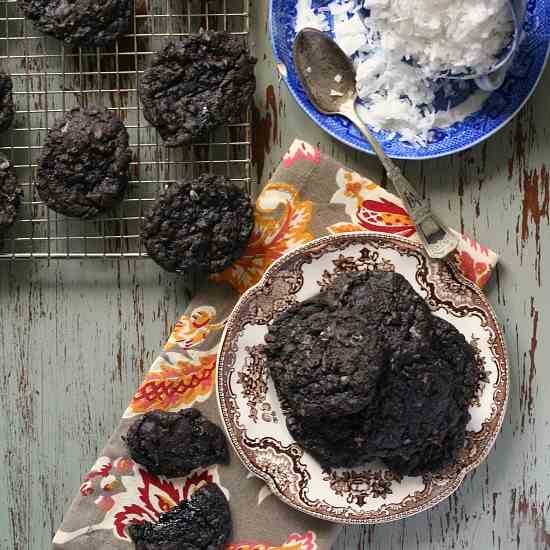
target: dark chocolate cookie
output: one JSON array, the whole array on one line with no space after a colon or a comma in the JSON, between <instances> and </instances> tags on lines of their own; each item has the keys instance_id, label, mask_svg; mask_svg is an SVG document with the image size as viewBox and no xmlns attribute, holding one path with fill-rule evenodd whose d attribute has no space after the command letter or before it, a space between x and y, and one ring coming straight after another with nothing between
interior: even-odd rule
<instances>
[{"instance_id":1,"label":"dark chocolate cookie","mask_svg":"<svg viewBox=\"0 0 550 550\"><path fill-rule=\"evenodd\" d=\"M325 467L353 467L374 459L380 459L401 475L416 475L440 469L454 460L464 444L470 404L479 386L482 374L476 363L473 350L456 328L445 321L432 315L427 305L403 276L393 273L375 271L342 273L316 297L291 307L274 321L266 336L265 352L268 366L286 414L290 434Z\"/></svg>"},{"instance_id":2,"label":"dark chocolate cookie","mask_svg":"<svg viewBox=\"0 0 550 550\"><path fill-rule=\"evenodd\" d=\"M142 230L142 237L148 254L167 271L187 273L194 272L213 273L222 271L243 254L254 226L253 209L248 195L224 177L204 174L197 179L174 183L165 190L145 217Z\"/></svg>"},{"instance_id":3,"label":"dark chocolate cookie","mask_svg":"<svg viewBox=\"0 0 550 550\"><path fill-rule=\"evenodd\" d=\"M13 85L11 77L3 71L0 70L0 132L4 132L10 128L13 122L15 115L15 106L12 93Z\"/></svg>"},{"instance_id":4,"label":"dark chocolate cookie","mask_svg":"<svg viewBox=\"0 0 550 550\"><path fill-rule=\"evenodd\" d=\"M169 477L182 477L187 475L193 470L200 467L205 467L218 463L226 464L229 460L229 454L224 434L218 426L202 416L198 409L191 408L172 413L159 411L152 411L137 419L129 429L125 439L132 459L144 466L152 473Z\"/></svg>"},{"instance_id":5,"label":"dark chocolate cookie","mask_svg":"<svg viewBox=\"0 0 550 550\"><path fill-rule=\"evenodd\" d=\"M129 525L128 532L135 544L136 550L222 550L230 537L232 527L230 509L226 497L218 486L212 483L208 483L195 492L189 500L183 501L177 506L169 511L161 514L158 523L145 522L141 525Z\"/></svg>"},{"instance_id":6,"label":"dark chocolate cookie","mask_svg":"<svg viewBox=\"0 0 550 550\"><path fill-rule=\"evenodd\" d=\"M382 372L375 393L375 398L360 412L331 419L320 417L300 417L291 413L287 415L287 426L292 436L326 468L354 467L379 458L400 475L418 475L439 470L453 462L464 445L467 425L470 419L469 407L478 389L482 374L476 365L472 348L451 324L434 317L435 332L431 350L413 351L406 346L400 351L391 354L389 364Z\"/></svg>"},{"instance_id":7,"label":"dark chocolate cookie","mask_svg":"<svg viewBox=\"0 0 550 550\"><path fill-rule=\"evenodd\" d=\"M400 353L393 356L384 384L380 385L375 422L368 434L368 444L371 454L380 458L394 470L403 475L416 475L441 469L452 462L464 445L467 425L470 419L469 405L479 383L479 373L469 353L464 351L467 345L465 341L460 345L460 356L447 361L438 349L421 353ZM446 337L441 343L457 344L454 335L445 329Z\"/></svg>"},{"instance_id":8,"label":"dark chocolate cookie","mask_svg":"<svg viewBox=\"0 0 550 550\"><path fill-rule=\"evenodd\" d=\"M48 134L39 163L37 173L37 189L42 200L52 209L68 216L86 218L94 217L99 213L112 207L121 199L127 185L131 152L128 145L128 134L122 122L108 111L97 107L73 109L55 124Z\"/></svg>"},{"instance_id":9,"label":"dark chocolate cookie","mask_svg":"<svg viewBox=\"0 0 550 550\"><path fill-rule=\"evenodd\" d=\"M266 337L266 352L270 371L280 397L287 402L296 416L338 416L352 414L361 410L370 403L376 393L376 385L388 356L394 348L422 349L431 345L431 311L402 275L390 272L373 271L345 273L341 275L317 297L290 308L273 322Z\"/></svg>"},{"instance_id":10,"label":"dark chocolate cookie","mask_svg":"<svg viewBox=\"0 0 550 550\"><path fill-rule=\"evenodd\" d=\"M325 293L325 298L341 308L352 309L365 319L370 331L375 330L385 341L385 345L388 350L401 349L405 346L412 349L423 349L429 347L433 332L431 312L426 303L405 278L399 273L376 270L346 273L339 276Z\"/></svg>"},{"instance_id":11,"label":"dark chocolate cookie","mask_svg":"<svg viewBox=\"0 0 550 550\"><path fill-rule=\"evenodd\" d=\"M378 456L396 471L404 475L416 475L439 470L453 462L464 445L467 425L470 419L469 406L477 393L485 375L477 364L473 349L455 327L446 321L434 316L433 321L434 332L430 352L421 354L397 353L393 356L392 375L388 377L389 384L383 388L379 397L379 406L383 419L385 406L390 415L388 423L378 420L377 428L371 433L370 442ZM394 434L401 434L399 439Z\"/></svg>"},{"instance_id":12,"label":"dark chocolate cookie","mask_svg":"<svg viewBox=\"0 0 550 550\"><path fill-rule=\"evenodd\" d=\"M296 441L316 458L324 468L351 468L364 464L373 458L368 443L368 437L373 415L369 414L365 410L355 414L327 419L322 417L302 417L289 413L286 417L286 422L289 432Z\"/></svg>"},{"instance_id":13,"label":"dark chocolate cookie","mask_svg":"<svg viewBox=\"0 0 550 550\"><path fill-rule=\"evenodd\" d=\"M155 57L151 65L143 74L140 81L140 97L145 118L156 127L167 146L175 146L190 143L220 125L240 121L250 102L255 89L254 67L256 60L250 56L240 40L236 37L223 32L208 31L200 34L186 37L179 41L169 43Z\"/></svg>"},{"instance_id":14,"label":"dark chocolate cookie","mask_svg":"<svg viewBox=\"0 0 550 550\"><path fill-rule=\"evenodd\" d=\"M462 395L463 400L469 402L475 397L484 378L485 374L477 364L474 350L461 333L451 323L434 315L432 321L433 329L432 346L437 354L450 364L462 383L457 390L456 396Z\"/></svg>"},{"instance_id":15,"label":"dark chocolate cookie","mask_svg":"<svg viewBox=\"0 0 550 550\"><path fill-rule=\"evenodd\" d=\"M21 201L22 196L22 192L18 185L15 171L8 160L0 157L0 232L6 230L15 222L17 211Z\"/></svg>"},{"instance_id":16,"label":"dark chocolate cookie","mask_svg":"<svg viewBox=\"0 0 550 550\"><path fill-rule=\"evenodd\" d=\"M75 0L71 1L63 0L19 0L19 5L26 17L32 21L36 28L65 42L79 46L104 47L112 45L120 35L125 34L129 27L131 7L131 0Z\"/></svg>"},{"instance_id":17,"label":"dark chocolate cookie","mask_svg":"<svg viewBox=\"0 0 550 550\"><path fill-rule=\"evenodd\" d=\"M321 297L297 304L275 319L265 338L266 345L265 349L270 371L280 398L285 401L297 416L330 417L350 414L360 411L372 400L376 393L376 385L385 362L385 341L378 335L376 325L370 323L368 319L347 308L324 302Z\"/></svg>"}]
</instances>

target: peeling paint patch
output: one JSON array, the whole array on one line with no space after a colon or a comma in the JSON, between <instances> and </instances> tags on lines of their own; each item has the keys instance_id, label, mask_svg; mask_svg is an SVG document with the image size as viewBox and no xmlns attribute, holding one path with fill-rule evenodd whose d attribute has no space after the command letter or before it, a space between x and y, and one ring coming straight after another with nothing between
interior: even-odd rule
<instances>
[{"instance_id":1,"label":"peeling paint patch","mask_svg":"<svg viewBox=\"0 0 550 550\"><path fill-rule=\"evenodd\" d=\"M513 176L516 164L520 170L525 168L526 160L526 149L525 151L526 136L523 128L522 117L518 116L515 121L515 128L512 137L512 156L509 160L508 167L508 175L511 180Z\"/></svg>"},{"instance_id":2,"label":"peeling paint patch","mask_svg":"<svg viewBox=\"0 0 550 550\"><path fill-rule=\"evenodd\" d=\"M535 406L534 406L536 387L535 381L537 369L536 368L536 353L538 345L539 312L535 305L534 297L531 297L530 304L530 316L532 324L532 330L529 350L523 354L521 382L520 387L519 403L521 414L521 431L524 432L526 424L535 422Z\"/></svg>"},{"instance_id":3,"label":"peeling paint patch","mask_svg":"<svg viewBox=\"0 0 550 550\"><path fill-rule=\"evenodd\" d=\"M528 396L527 407L529 416L534 416L534 408L533 389L536 372L536 368L535 357L538 344L537 336L539 321L539 312L534 305L534 298L531 298L531 316L533 324L529 353L529 373Z\"/></svg>"},{"instance_id":4,"label":"peeling paint patch","mask_svg":"<svg viewBox=\"0 0 550 550\"><path fill-rule=\"evenodd\" d=\"M265 113L264 117L258 108L254 105L252 117L252 130L253 134L252 147L252 163L256 166L257 174L257 182L261 184L265 161L265 156L270 153L272 144L277 141L278 131L278 121L279 111L275 91L273 85L269 85L266 89L265 104Z\"/></svg>"},{"instance_id":5,"label":"peeling paint patch","mask_svg":"<svg viewBox=\"0 0 550 550\"><path fill-rule=\"evenodd\" d=\"M535 484L530 486L528 490L524 487L519 496L516 488L512 489L511 496L511 525L513 532L515 529L515 538L520 549L521 537L519 532L525 533L521 526L531 527L529 534L532 536L537 549L550 549L550 532L547 528L546 517L546 508L545 503L539 501L538 496L537 485Z\"/></svg>"},{"instance_id":6,"label":"peeling paint patch","mask_svg":"<svg viewBox=\"0 0 550 550\"><path fill-rule=\"evenodd\" d=\"M497 500L500 494L499 492L493 492L492 497L492 519L494 524L496 520L497 510Z\"/></svg>"},{"instance_id":7,"label":"peeling paint patch","mask_svg":"<svg viewBox=\"0 0 550 550\"><path fill-rule=\"evenodd\" d=\"M522 202L522 210L518 222L521 232L520 232L522 247L522 251L530 237L534 234L536 249L536 262L537 276L539 287L541 283L541 224L544 219L550 225L549 205L550 199L550 175L545 165L541 166L540 173L535 169L531 171L524 170L520 183L523 195Z\"/></svg>"}]
</instances>

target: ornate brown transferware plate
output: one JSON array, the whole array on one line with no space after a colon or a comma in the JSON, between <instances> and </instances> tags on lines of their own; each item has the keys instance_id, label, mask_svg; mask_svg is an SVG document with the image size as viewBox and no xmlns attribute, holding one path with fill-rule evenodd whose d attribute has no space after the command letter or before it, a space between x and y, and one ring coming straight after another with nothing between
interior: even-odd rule
<instances>
[{"instance_id":1,"label":"ornate brown transferware plate","mask_svg":"<svg viewBox=\"0 0 550 550\"><path fill-rule=\"evenodd\" d=\"M397 237L356 233L324 237L291 251L272 265L258 284L243 295L227 322L218 359L218 396L223 419L232 444L246 467L266 482L272 492L289 505L301 511L329 521L370 524L398 520L429 509L449 496L459 487L466 474L481 464L491 449L502 424L508 395L508 363L504 339L490 304L480 290L467 280L450 264L429 259L418 245ZM401 273L425 299L434 314L452 323L475 348L477 359L487 375L477 398L472 405L465 446L454 464L442 471L418 477L399 477L380 463L372 462L358 468L327 471L294 441L287 430L282 408L260 351L269 322L290 305L313 296L340 272L372 269L389 270Z\"/></svg>"}]
</instances>

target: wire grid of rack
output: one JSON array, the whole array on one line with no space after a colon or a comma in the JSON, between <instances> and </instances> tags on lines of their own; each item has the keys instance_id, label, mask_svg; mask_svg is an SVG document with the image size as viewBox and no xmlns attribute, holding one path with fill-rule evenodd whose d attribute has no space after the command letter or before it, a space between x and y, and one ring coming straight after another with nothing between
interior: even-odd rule
<instances>
[{"instance_id":1,"label":"wire grid of rack","mask_svg":"<svg viewBox=\"0 0 550 550\"><path fill-rule=\"evenodd\" d=\"M140 75L150 62L151 56L168 41L203 29L224 30L247 40L249 31L249 0L134 0L129 33L111 49L79 49L43 35L25 20L15 0L0 1L0 66L12 76L17 113L13 129L0 136L0 153L12 162L24 194L17 221L0 239L0 259L146 256L138 234L142 216L163 186L183 177L195 176L203 172L223 174L252 193L250 112L244 113L241 122L220 128L199 143L174 149L165 148L155 129L148 124L141 112L137 86ZM65 112L76 106L98 104L115 112L127 127L133 154L128 191L117 209L93 220L68 219L47 208L40 200L34 185L35 170L48 129Z\"/></svg>"}]
</instances>

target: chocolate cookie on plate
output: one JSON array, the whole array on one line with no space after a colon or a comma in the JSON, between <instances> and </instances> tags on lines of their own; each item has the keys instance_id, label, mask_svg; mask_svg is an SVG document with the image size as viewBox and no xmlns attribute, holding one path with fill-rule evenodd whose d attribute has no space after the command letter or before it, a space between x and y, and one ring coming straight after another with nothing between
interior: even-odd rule
<instances>
[{"instance_id":1,"label":"chocolate cookie on plate","mask_svg":"<svg viewBox=\"0 0 550 550\"><path fill-rule=\"evenodd\" d=\"M73 217L90 218L114 206L121 198L127 186L129 165L131 158L128 134L122 122L107 110L98 107L75 108L57 122L49 132L38 164L37 177L37 188L40 198L52 209L62 214Z\"/></svg>"},{"instance_id":2,"label":"chocolate cookie on plate","mask_svg":"<svg viewBox=\"0 0 550 550\"><path fill-rule=\"evenodd\" d=\"M0 69L0 132L4 132L10 128L13 122L15 115L15 106L12 93L13 85L11 77Z\"/></svg>"},{"instance_id":3,"label":"chocolate cookie on plate","mask_svg":"<svg viewBox=\"0 0 550 550\"><path fill-rule=\"evenodd\" d=\"M297 416L326 418L352 414L365 408L376 394L376 386L385 361L385 342L368 319L349 309L340 307L337 303L327 302L320 296L291 307L273 321L265 338L265 350L271 375L280 398L285 401Z\"/></svg>"},{"instance_id":4,"label":"chocolate cookie on plate","mask_svg":"<svg viewBox=\"0 0 550 550\"><path fill-rule=\"evenodd\" d=\"M196 468L209 466L213 464L226 464L229 460L229 453L225 437L222 430L218 426L202 416L198 409L191 408L176 412L152 411L137 419L129 429L125 440L133 460L144 466L152 473L169 477L182 477L187 475Z\"/></svg>"},{"instance_id":5,"label":"chocolate cookie on plate","mask_svg":"<svg viewBox=\"0 0 550 550\"><path fill-rule=\"evenodd\" d=\"M176 146L189 143L203 136L217 126L240 121L250 102L256 86L254 74L255 59L251 57L239 38L223 32L206 31L200 34L186 37L179 41L168 43L155 57L151 65L142 75L139 87L144 116L158 130L166 146Z\"/></svg>"},{"instance_id":6,"label":"chocolate cookie on plate","mask_svg":"<svg viewBox=\"0 0 550 550\"><path fill-rule=\"evenodd\" d=\"M342 273L325 292L325 298L343 308L352 310L362 317L367 325L368 334L375 333L384 339L388 352L406 347L411 350L429 348L433 334L432 315L428 305L401 274L389 271L374 270L368 271Z\"/></svg>"},{"instance_id":7,"label":"chocolate cookie on plate","mask_svg":"<svg viewBox=\"0 0 550 550\"><path fill-rule=\"evenodd\" d=\"M480 373L466 351L448 362L434 344L434 349L417 353L399 353L392 356L388 372L380 386L374 426L369 432L368 443L371 453L381 459L394 470L403 475L420 475L426 472L434 472L453 462L464 445L467 425L470 419L469 406L478 386ZM444 328L446 335L440 345L454 345L447 340L455 338Z\"/></svg>"},{"instance_id":8,"label":"chocolate cookie on plate","mask_svg":"<svg viewBox=\"0 0 550 550\"><path fill-rule=\"evenodd\" d=\"M131 8L131 0L74 0L70 2L66 0L19 0L18 4L26 17L32 21L36 28L65 42L79 46L104 47L112 45L120 35L125 34L129 27Z\"/></svg>"},{"instance_id":9,"label":"chocolate cookie on plate","mask_svg":"<svg viewBox=\"0 0 550 550\"><path fill-rule=\"evenodd\" d=\"M0 157L0 233L8 228L15 222L18 208L20 204L22 196L22 192L17 183L15 171L7 159Z\"/></svg>"},{"instance_id":10,"label":"chocolate cookie on plate","mask_svg":"<svg viewBox=\"0 0 550 550\"><path fill-rule=\"evenodd\" d=\"M444 319L433 316L434 332L430 350L420 354L398 353L393 357L386 385L382 386L379 398L379 414L370 441L374 452L395 470L404 475L417 475L426 472L439 470L455 460L464 446L467 425L470 419L469 408L485 376L477 364L473 348L456 328Z\"/></svg>"},{"instance_id":11,"label":"chocolate cookie on plate","mask_svg":"<svg viewBox=\"0 0 550 550\"><path fill-rule=\"evenodd\" d=\"M323 417L303 417L295 415L291 412L286 415L287 428L294 439L316 458L324 468L351 468L365 463L372 459L372 455L368 446L368 438L372 417L367 411L371 412L371 408L349 415L329 418Z\"/></svg>"},{"instance_id":12,"label":"chocolate cookie on plate","mask_svg":"<svg viewBox=\"0 0 550 550\"><path fill-rule=\"evenodd\" d=\"M135 544L136 550L222 550L230 537L232 528L229 504L223 492L218 486L212 483L207 483L195 492L189 500L184 500L167 512L161 514L157 523L146 522L140 525L129 525L128 533Z\"/></svg>"},{"instance_id":13,"label":"chocolate cookie on plate","mask_svg":"<svg viewBox=\"0 0 550 550\"><path fill-rule=\"evenodd\" d=\"M242 255L248 243L254 225L253 210L249 196L238 187L222 176L209 175L205 174L196 179L177 182L168 187L145 216L142 229L142 238L146 249L151 258L168 271L186 273L213 273L222 271Z\"/></svg>"}]
</instances>

